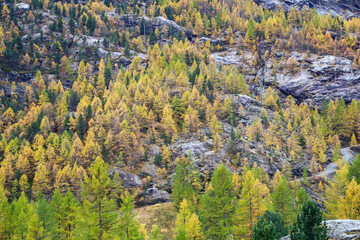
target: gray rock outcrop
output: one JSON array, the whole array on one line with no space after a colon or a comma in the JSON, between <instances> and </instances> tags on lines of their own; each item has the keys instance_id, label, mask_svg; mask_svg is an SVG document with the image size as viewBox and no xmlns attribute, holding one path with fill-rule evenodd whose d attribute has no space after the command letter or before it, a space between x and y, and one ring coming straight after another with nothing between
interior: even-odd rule
<instances>
[{"instance_id":1,"label":"gray rock outcrop","mask_svg":"<svg viewBox=\"0 0 360 240\"><path fill-rule=\"evenodd\" d=\"M142 185L142 181L140 177L135 174L127 172L121 169L117 168L114 168L110 170L110 176L113 176L115 173L116 172L118 173L121 179L124 186L125 187L127 188L132 187L141 187Z\"/></svg>"},{"instance_id":2,"label":"gray rock outcrop","mask_svg":"<svg viewBox=\"0 0 360 240\"><path fill-rule=\"evenodd\" d=\"M304 53L293 52L288 58L285 58L284 65L278 66L284 70L278 70L275 74L272 69L272 64L270 58L265 64L264 71L259 71L257 77L267 85L273 85L276 77L276 84L281 91L287 95L293 95L299 102L302 101L315 104L316 106L321 107L323 100L337 99L344 98L345 102L349 102L353 99L360 100L360 72L353 69L352 62L348 59L342 57L328 56L322 56L314 55L308 56ZM298 62L297 71L291 71L287 68L288 64L286 62L291 57Z\"/></svg>"},{"instance_id":3,"label":"gray rock outcrop","mask_svg":"<svg viewBox=\"0 0 360 240\"><path fill-rule=\"evenodd\" d=\"M171 197L169 193L165 191L159 190L158 188L154 187L147 189L146 193L145 194L145 202L148 204L154 204L168 202L171 200Z\"/></svg>"},{"instance_id":4,"label":"gray rock outcrop","mask_svg":"<svg viewBox=\"0 0 360 240\"><path fill-rule=\"evenodd\" d=\"M343 220L332 220L326 221L327 226L328 230L328 235L331 239L338 240L360 239L360 220L353 220L345 219Z\"/></svg>"},{"instance_id":5,"label":"gray rock outcrop","mask_svg":"<svg viewBox=\"0 0 360 240\"><path fill-rule=\"evenodd\" d=\"M124 22L124 26L128 28L131 28L136 26L140 26L142 19L144 19L145 23L145 30L146 34L149 34L157 28L161 31L163 30L164 26L167 26L168 30L169 31L174 32L179 35L181 36L182 32L184 32L186 37L191 40L194 36L192 32L180 26L175 22L167 19L161 16L152 18L147 17L143 17L132 15L120 15L120 19Z\"/></svg>"},{"instance_id":6,"label":"gray rock outcrop","mask_svg":"<svg viewBox=\"0 0 360 240\"><path fill-rule=\"evenodd\" d=\"M360 2L355 0L255 0L255 2L272 10L282 6L285 10L289 10L293 7L301 8L305 6L309 8L314 8L321 14L326 14L328 13L332 15L337 15L343 17L348 17L359 16L360 10Z\"/></svg>"}]
</instances>

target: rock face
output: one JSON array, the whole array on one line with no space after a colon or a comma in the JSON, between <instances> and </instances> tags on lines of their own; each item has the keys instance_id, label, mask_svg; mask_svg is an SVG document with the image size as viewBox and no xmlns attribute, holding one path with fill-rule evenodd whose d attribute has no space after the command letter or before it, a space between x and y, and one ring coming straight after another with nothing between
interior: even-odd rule
<instances>
[{"instance_id":1,"label":"rock face","mask_svg":"<svg viewBox=\"0 0 360 240\"><path fill-rule=\"evenodd\" d=\"M124 26L130 28L137 26L141 27L140 26L142 19L146 20L145 21L145 30L146 34L149 34L157 28L161 31L162 31L163 27L166 26L169 32L174 32L179 35L181 35L183 31L184 32L186 37L190 39L192 39L194 36L192 32L180 26L176 23L163 17L157 17L153 18L145 17L141 17L133 15L120 15L120 19L124 22Z\"/></svg>"},{"instance_id":2,"label":"rock face","mask_svg":"<svg viewBox=\"0 0 360 240\"><path fill-rule=\"evenodd\" d=\"M359 16L360 12L360 2L356 0L255 0L255 2L272 10L278 7L282 6L285 10L289 10L293 7L301 8L305 6L309 8L314 8L321 14L326 14L328 13L332 15L336 15L344 17L348 17Z\"/></svg>"},{"instance_id":3,"label":"rock face","mask_svg":"<svg viewBox=\"0 0 360 240\"><path fill-rule=\"evenodd\" d=\"M140 177L132 173L127 172L118 168L114 168L110 170L110 176L113 176L115 172L118 172L124 186L128 188L131 187L141 187L142 185L142 181Z\"/></svg>"},{"instance_id":4,"label":"rock face","mask_svg":"<svg viewBox=\"0 0 360 240\"><path fill-rule=\"evenodd\" d=\"M266 63L263 72L259 71L257 77L267 85L273 85L276 77L277 85L280 90L287 95L292 95L299 101L303 101L309 103L313 103L320 108L323 100L337 99L344 98L345 102L349 102L353 99L360 100L360 72L354 70L351 61L345 58L332 56L322 56L314 55L308 56L295 52L293 52L287 59L291 57L298 62L297 71L288 71L286 61L281 67L285 69L281 70L277 70L276 75L271 68L272 64L270 59ZM279 53L279 62L282 55L283 54Z\"/></svg>"},{"instance_id":5,"label":"rock face","mask_svg":"<svg viewBox=\"0 0 360 240\"><path fill-rule=\"evenodd\" d=\"M328 236L330 239L337 240L353 240L360 239L360 220L353 220L344 219L340 220L330 220L326 221L326 223L328 230ZM282 240L290 240L290 236L286 236L281 239Z\"/></svg>"}]
</instances>

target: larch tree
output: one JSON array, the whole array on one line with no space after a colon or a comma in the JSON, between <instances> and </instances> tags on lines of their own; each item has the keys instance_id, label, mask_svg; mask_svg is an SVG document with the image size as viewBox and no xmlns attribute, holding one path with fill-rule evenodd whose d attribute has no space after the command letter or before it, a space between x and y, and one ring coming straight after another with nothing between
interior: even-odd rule
<instances>
[{"instance_id":1,"label":"larch tree","mask_svg":"<svg viewBox=\"0 0 360 240\"><path fill-rule=\"evenodd\" d=\"M176 239L182 239L197 240L203 239L203 235L201 229L201 224L199 220L197 215L191 211L191 208L188 203L186 199L185 199L181 202L179 212L177 215L176 220L176 227L174 237Z\"/></svg>"},{"instance_id":2,"label":"larch tree","mask_svg":"<svg viewBox=\"0 0 360 240\"><path fill-rule=\"evenodd\" d=\"M34 213L34 209L33 208L28 201L28 199L25 194L24 191L16 202L15 200L12 204L14 209L12 215L14 216L12 220L12 225L15 227L12 229L12 233L13 231L12 237L16 239L25 239L28 232L28 228L29 224L31 218Z\"/></svg>"},{"instance_id":3,"label":"larch tree","mask_svg":"<svg viewBox=\"0 0 360 240\"><path fill-rule=\"evenodd\" d=\"M239 225L237 226L239 234L247 238L253 238L253 228L255 221L267 210L267 205L270 201L269 196L269 190L266 185L265 185L258 180L260 179L256 179L252 171L248 170L243 177L243 181L240 200L239 203L238 215L238 219Z\"/></svg>"},{"instance_id":4,"label":"larch tree","mask_svg":"<svg viewBox=\"0 0 360 240\"><path fill-rule=\"evenodd\" d=\"M87 220L84 219L85 226L80 225L78 230L82 231L86 229L90 231L89 236L92 239L111 239L116 236L118 219L116 211L116 203L114 199L109 199L109 195L111 190L111 181L108 172L108 164L105 163L101 157L97 157L90 167L89 170L90 177L85 179L83 186L84 190L83 193L84 201L83 205L85 209L83 212L85 213L83 217L87 218Z\"/></svg>"},{"instance_id":5,"label":"larch tree","mask_svg":"<svg viewBox=\"0 0 360 240\"><path fill-rule=\"evenodd\" d=\"M180 208L180 203L185 199L186 199L188 203L196 203L198 198L198 194L196 191L193 186L194 184L194 180L197 178L193 172L191 154L187 159L183 159L179 161L177 165L175 170L175 174L172 187L172 195L174 204L176 208Z\"/></svg>"},{"instance_id":6,"label":"larch tree","mask_svg":"<svg viewBox=\"0 0 360 240\"><path fill-rule=\"evenodd\" d=\"M177 129L176 124L172 117L173 113L172 109L171 109L170 105L166 105L163 110L162 118L161 123L163 124L164 130L165 135L170 139L168 140L173 140L177 138Z\"/></svg>"},{"instance_id":7,"label":"larch tree","mask_svg":"<svg viewBox=\"0 0 360 240\"><path fill-rule=\"evenodd\" d=\"M59 209L58 208L59 214L58 221L59 227L58 227L60 232L64 235L66 239L71 239L72 233L75 227L76 222L76 218L78 213L79 204L72 192L68 190L63 198Z\"/></svg>"},{"instance_id":8,"label":"larch tree","mask_svg":"<svg viewBox=\"0 0 360 240\"><path fill-rule=\"evenodd\" d=\"M0 185L0 236L5 239L9 239L10 237L12 220L11 213L10 205L6 197L5 192L3 186Z\"/></svg>"},{"instance_id":9,"label":"larch tree","mask_svg":"<svg viewBox=\"0 0 360 240\"><path fill-rule=\"evenodd\" d=\"M360 219L360 185L356 184L358 183L353 179L346 188L345 195L346 196L342 197L338 206L340 215L339 218L344 219Z\"/></svg>"},{"instance_id":10,"label":"larch tree","mask_svg":"<svg viewBox=\"0 0 360 240\"><path fill-rule=\"evenodd\" d=\"M125 192L125 193L122 198L122 204L120 208L119 227L119 235L120 239L129 240L144 240L144 237L140 231L139 226L139 224L133 212L134 206L133 200L131 196L128 192Z\"/></svg>"},{"instance_id":11,"label":"larch tree","mask_svg":"<svg viewBox=\"0 0 360 240\"><path fill-rule=\"evenodd\" d=\"M34 198L37 197L37 193L41 190L46 195L50 193L51 189L51 182L49 178L49 172L46 166L43 162L40 162L35 173L35 175L32 187L33 196Z\"/></svg>"},{"instance_id":12,"label":"larch tree","mask_svg":"<svg viewBox=\"0 0 360 240\"><path fill-rule=\"evenodd\" d=\"M340 169L336 171L336 174L333 180L329 183L329 187L326 188L325 195L325 199L326 215L328 218L332 218L335 219L339 218L342 213L339 208L341 197L345 197L345 191L348 185L348 170L349 166L346 162Z\"/></svg>"},{"instance_id":13,"label":"larch tree","mask_svg":"<svg viewBox=\"0 0 360 240\"><path fill-rule=\"evenodd\" d=\"M352 164L348 169L347 178L350 182L353 179L355 179L359 185L360 183L360 155L357 155L355 159L354 159Z\"/></svg>"},{"instance_id":14,"label":"larch tree","mask_svg":"<svg viewBox=\"0 0 360 240\"><path fill-rule=\"evenodd\" d=\"M292 217L294 212L294 198L291 190L285 178L286 177L281 177L281 178L278 183L274 190L273 194L271 195L272 199L273 206L273 210L280 215L283 220L287 223L289 223L292 221Z\"/></svg>"},{"instance_id":15,"label":"larch tree","mask_svg":"<svg viewBox=\"0 0 360 240\"><path fill-rule=\"evenodd\" d=\"M236 196L233 188L232 175L227 169L225 165L220 165L214 172L212 177L211 182L208 188L202 197L200 201L200 213L199 213L203 228L207 238L212 239L225 239L228 237L233 236L234 232L233 232L236 210Z\"/></svg>"}]
</instances>

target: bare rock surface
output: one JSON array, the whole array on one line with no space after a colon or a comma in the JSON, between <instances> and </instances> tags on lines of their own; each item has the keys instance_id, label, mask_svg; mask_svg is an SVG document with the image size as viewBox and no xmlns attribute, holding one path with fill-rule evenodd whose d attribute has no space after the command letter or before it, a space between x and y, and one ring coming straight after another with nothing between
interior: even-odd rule
<instances>
[{"instance_id":1,"label":"bare rock surface","mask_svg":"<svg viewBox=\"0 0 360 240\"><path fill-rule=\"evenodd\" d=\"M169 20L161 16L152 18L132 15L120 15L120 19L124 22L124 26L130 28L137 26L139 26L143 18L145 22L145 31L148 35L149 34L157 28L161 31L164 27L165 26L170 30L175 32L181 35L183 31L184 32L186 37L190 39L194 37L193 33L187 29L180 26L175 22L171 20Z\"/></svg>"},{"instance_id":2,"label":"bare rock surface","mask_svg":"<svg viewBox=\"0 0 360 240\"><path fill-rule=\"evenodd\" d=\"M128 172L125 171L116 167L110 169L110 176L112 176L116 173L114 172L118 172L124 186L128 188L129 187L141 187L142 185L142 181L140 177L135 174Z\"/></svg>"},{"instance_id":3,"label":"bare rock surface","mask_svg":"<svg viewBox=\"0 0 360 240\"><path fill-rule=\"evenodd\" d=\"M313 55L309 56L304 53L293 52L288 58L285 58L284 65L280 66L284 69L277 70L276 73L272 70L271 58L265 64L264 71L258 71L258 78L267 85L271 85L276 84L283 93L294 96L297 100L309 103L313 103L320 108L324 99L337 99L344 98L345 102L349 102L353 99L360 100L360 72L354 70L350 60L342 57ZM297 70L288 70L286 61L291 57L298 63Z\"/></svg>"},{"instance_id":4,"label":"bare rock surface","mask_svg":"<svg viewBox=\"0 0 360 240\"><path fill-rule=\"evenodd\" d=\"M352 0L255 0L255 2L272 10L273 10L279 7L283 7L287 11L294 7L301 8L305 6L309 8L314 8L321 14L330 14L334 16L337 15L343 17L347 17L347 18L355 16L359 16L360 10L360 2Z\"/></svg>"}]
</instances>

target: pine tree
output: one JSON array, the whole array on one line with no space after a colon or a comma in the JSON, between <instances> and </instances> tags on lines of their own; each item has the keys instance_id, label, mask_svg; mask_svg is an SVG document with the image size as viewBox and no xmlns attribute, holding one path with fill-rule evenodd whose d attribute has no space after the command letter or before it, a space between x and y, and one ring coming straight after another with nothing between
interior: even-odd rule
<instances>
[{"instance_id":1,"label":"pine tree","mask_svg":"<svg viewBox=\"0 0 360 240\"><path fill-rule=\"evenodd\" d=\"M204 236L202 232L201 223L199 220L198 216L194 213L192 213L192 214L188 220L186 226L185 230L186 228L187 235L189 240L200 240L204 239Z\"/></svg>"},{"instance_id":2,"label":"pine tree","mask_svg":"<svg viewBox=\"0 0 360 240\"><path fill-rule=\"evenodd\" d=\"M220 165L214 172L211 181L210 185L202 197L200 201L200 219L202 223L205 234L208 239L225 239L233 234L233 227L236 208L235 206L236 198L233 188L232 176L225 166L226 165Z\"/></svg>"},{"instance_id":3,"label":"pine tree","mask_svg":"<svg viewBox=\"0 0 360 240\"><path fill-rule=\"evenodd\" d=\"M335 133L342 139L348 135L347 133L347 129L345 115L345 104L343 99L341 99L337 106L336 106L332 120L331 124L332 130Z\"/></svg>"},{"instance_id":4,"label":"pine tree","mask_svg":"<svg viewBox=\"0 0 360 240\"><path fill-rule=\"evenodd\" d=\"M204 237L201 230L201 223L200 223L197 215L191 211L191 207L188 203L186 199L185 199L181 202L180 207L180 209L176 219L175 239L185 239L192 240L203 239Z\"/></svg>"},{"instance_id":5,"label":"pine tree","mask_svg":"<svg viewBox=\"0 0 360 240\"><path fill-rule=\"evenodd\" d=\"M110 82L112 78L112 71L111 60L111 56L109 52L107 56L107 60L106 67L104 73L105 82L105 86L108 87Z\"/></svg>"},{"instance_id":6,"label":"pine tree","mask_svg":"<svg viewBox=\"0 0 360 240\"><path fill-rule=\"evenodd\" d=\"M177 136L177 130L175 122L172 117L173 113L171 108L170 105L166 105L163 110L162 120L161 121L163 125L164 129L164 132L167 138L175 140Z\"/></svg>"},{"instance_id":7,"label":"pine tree","mask_svg":"<svg viewBox=\"0 0 360 240\"><path fill-rule=\"evenodd\" d=\"M28 231L26 235L26 239L33 239L37 240L39 239L43 239L46 237L46 233L45 230L42 225L38 215L37 213L33 213L30 218L29 220ZM52 235L48 236L49 237Z\"/></svg>"},{"instance_id":8,"label":"pine tree","mask_svg":"<svg viewBox=\"0 0 360 240\"><path fill-rule=\"evenodd\" d=\"M322 224L323 216L322 212L317 206L315 202L308 200L304 204L299 215L298 216L296 222L292 225L291 229L290 238L292 240L328 240L327 233L327 229L326 224Z\"/></svg>"},{"instance_id":9,"label":"pine tree","mask_svg":"<svg viewBox=\"0 0 360 240\"><path fill-rule=\"evenodd\" d=\"M178 125L179 126L181 126L183 122L184 114L184 110L183 106L182 101L178 95L176 95L173 99L171 106L173 110L173 117L175 121Z\"/></svg>"},{"instance_id":10,"label":"pine tree","mask_svg":"<svg viewBox=\"0 0 360 240\"><path fill-rule=\"evenodd\" d=\"M323 192L324 188L323 187L322 181L320 181L318 185L318 190L319 192Z\"/></svg>"},{"instance_id":11,"label":"pine tree","mask_svg":"<svg viewBox=\"0 0 360 240\"><path fill-rule=\"evenodd\" d=\"M309 183L307 170L304 166L303 173L303 183L306 185L310 184Z\"/></svg>"}]
</instances>

